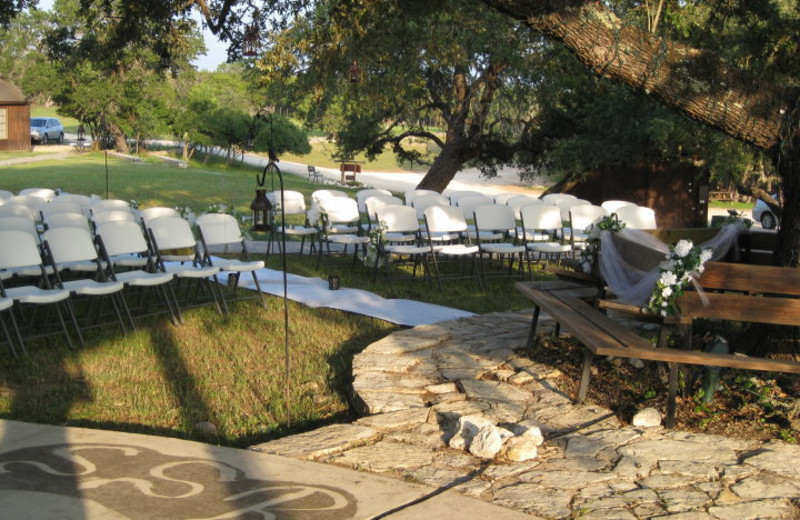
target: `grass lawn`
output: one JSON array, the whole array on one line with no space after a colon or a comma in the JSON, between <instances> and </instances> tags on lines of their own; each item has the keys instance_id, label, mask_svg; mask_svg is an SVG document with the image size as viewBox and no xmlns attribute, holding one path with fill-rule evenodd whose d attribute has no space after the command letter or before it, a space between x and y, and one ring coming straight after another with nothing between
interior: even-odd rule
<instances>
[{"instance_id":1,"label":"grass lawn","mask_svg":"<svg viewBox=\"0 0 800 520\"><path fill-rule=\"evenodd\" d=\"M351 420L347 399L352 354L398 328L388 322L327 309L313 309L290 302L290 384L287 391L284 372L283 301L269 296L267 311L252 301L235 303L227 321L210 307L185 311L186 324L175 328L165 316L140 321L137 332L124 335L112 326L86 333L86 346L72 350L57 336L30 343L28 354L15 362L6 346L0 346L0 418L158 434L236 446L245 446L328 423ZM104 155L100 154L72 154L65 160L44 161L5 167L0 172L0 188L16 191L26 187L62 187L65 191L106 196L106 178L109 198L137 199L143 206L189 206L198 213L213 203L225 203L246 211L254 195L256 170L208 165L179 169L152 163L137 164L109 158L107 178ZM530 306L513 288L513 280L494 280L486 290L480 290L473 281L449 282L441 293L423 283L394 282L391 291L383 281L373 282L367 271L334 264L344 286L365 288L386 296L426 301L481 313L525 308ZM331 270L325 262L319 270L309 258L288 257L289 272L326 278ZM286 187L308 193L319 187L298 176L286 175ZM218 426L217 436L209 437L195 430L196 423L208 420ZM276 269L280 260L273 255L268 263Z\"/></svg>"}]
</instances>

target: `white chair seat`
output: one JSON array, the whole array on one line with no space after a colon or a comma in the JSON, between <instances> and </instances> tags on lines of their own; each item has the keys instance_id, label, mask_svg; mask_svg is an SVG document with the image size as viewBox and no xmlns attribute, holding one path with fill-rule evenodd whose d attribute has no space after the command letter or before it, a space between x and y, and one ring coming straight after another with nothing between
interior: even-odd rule
<instances>
[{"instance_id":1,"label":"white chair seat","mask_svg":"<svg viewBox=\"0 0 800 520\"><path fill-rule=\"evenodd\" d=\"M370 237L364 237L353 234L344 234L342 235L328 235L328 241L332 243L349 245L354 244L366 244L370 242Z\"/></svg>"},{"instance_id":2,"label":"white chair seat","mask_svg":"<svg viewBox=\"0 0 800 520\"><path fill-rule=\"evenodd\" d=\"M22 303L39 304L45 304L54 303L68 299L71 295L67 290L55 289L43 289L33 286L23 286L6 289L6 296L14 301Z\"/></svg>"},{"instance_id":3,"label":"white chair seat","mask_svg":"<svg viewBox=\"0 0 800 520\"><path fill-rule=\"evenodd\" d=\"M306 235L315 235L318 231L317 229L312 227L298 226L292 226L290 227L278 227L278 233L283 233L287 235L293 235L297 236Z\"/></svg>"},{"instance_id":4,"label":"white chair seat","mask_svg":"<svg viewBox=\"0 0 800 520\"><path fill-rule=\"evenodd\" d=\"M473 246L469 246L464 244L451 244L449 245L435 246L434 249L438 254L443 255L449 255L453 256L462 255L470 255L478 253L479 249L477 245Z\"/></svg>"},{"instance_id":5,"label":"white chair seat","mask_svg":"<svg viewBox=\"0 0 800 520\"><path fill-rule=\"evenodd\" d=\"M530 243L526 246L529 250L548 254L559 254L568 252L572 249L570 245L566 244L561 244L557 242L544 242L540 243Z\"/></svg>"},{"instance_id":6,"label":"white chair seat","mask_svg":"<svg viewBox=\"0 0 800 520\"><path fill-rule=\"evenodd\" d=\"M426 246L402 245L390 245L385 247L385 251L392 254L401 255L413 255L424 254L430 252L430 248Z\"/></svg>"},{"instance_id":7,"label":"white chair seat","mask_svg":"<svg viewBox=\"0 0 800 520\"><path fill-rule=\"evenodd\" d=\"M383 235L383 239L390 244L414 242L417 238L415 235L406 233L394 232L388 232Z\"/></svg>"},{"instance_id":8,"label":"white chair seat","mask_svg":"<svg viewBox=\"0 0 800 520\"><path fill-rule=\"evenodd\" d=\"M261 260L245 261L237 259L215 259L213 261L213 265L220 268L223 271L246 272L257 270L265 267L265 262Z\"/></svg>"},{"instance_id":9,"label":"white chair seat","mask_svg":"<svg viewBox=\"0 0 800 520\"><path fill-rule=\"evenodd\" d=\"M358 226L352 226L334 225L329 228L327 232L331 235L348 234L353 234L358 232Z\"/></svg>"},{"instance_id":10,"label":"white chair seat","mask_svg":"<svg viewBox=\"0 0 800 520\"><path fill-rule=\"evenodd\" d=\"M173 274L175 276L182 278L207 278L219 274L220 268L216 266L198 266L183 264L165 264L165 272Z\"/></svg>"},{"instance_id":11,"label":"white chair seat","mask_svg":"<svg viewBox=\"0 0 800 520\"><path fill-rule=\"evenodd\" d=\"M94 272L98 270L98 263L94 261L77 261L73 262L66 262L58 264L58 268L63 271L64 270L68 270L82 272ZM107 263L101 261L101 269L107 269Z\"/></svg>"},{"instance_id":12,"label":"white chair seat","mask_svg":"<svg viewBox=\"0 0 800 520\"><path fill-rule=\"evenodd\" d=\"M62 284L65 290L77 295L83 295L96 296L112 294L122 290L125 285L121 282L117 281L99 282L94 280L84 279L76 280L64 281Z\"/></svg>"},{"instance_id":13,"label":"white chair seat","mask_svg":"<svg viewBox=\"0 0 800 520\"><path fill-rule=\"evenodd\" d=\"M509 243L502 242L500 243L483 243L480 247L481 251L493 254L517 254L524 253L526 249L524 245L516 245Z\"/></svg>"},{"instance_id":14,"label":"white chair seat","mask_svg":"<svg viewBox=\"0 0 800 520\"><path fill-rule=\"evenodd\" d=\"M120 272L115 275L118 281L130 286L154 286L163 284L168 282L174 278L173 273L153 272L148 272L140 270Z\"/></svg>"},{"instance_id":15,"label":"white chair seat","mask_svg":"<svg viewBox=\"0 0 800 520\"><path fill-rule=\"evenodd\" d=\"M114 266L130 268L131 267L143 267L147 265L148 259L138 254L133 254L119 255L109 258Z\"/></svg>"},{"instance_id":16,"label":"white chair seat","mask_svg":"<svg viewBox=\"0 0 800 520\"><path fill-rule=\"evenodd\" d=\"M12 306L14 302L13 299L0 297L0 311L5 310L6 310Z\"/></svg>"}]
</instances>

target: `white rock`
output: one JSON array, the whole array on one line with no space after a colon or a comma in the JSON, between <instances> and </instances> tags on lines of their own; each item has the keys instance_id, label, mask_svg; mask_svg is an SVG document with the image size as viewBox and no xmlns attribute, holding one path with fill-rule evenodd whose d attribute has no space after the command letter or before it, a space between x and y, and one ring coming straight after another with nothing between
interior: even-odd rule
<instances>
[{"instance_id":1,"label":"white rock","mask_svg":"<svg viewBox=\"0 0 800 520\"><path fill-rule=\"evenodd\" d=\"M501 450L506 439L514 436L510 431L495 426L491 424L487 424L482 427L474 437L469 446L470 453L477 457L488 459L494 458Z\"/></svg>"},{"instance_id":2,"label":"white rock","mask_svg":"<svg viewBox=\"0 0 800 520\"><path fill-rule=\"evenodd\" d=\"M489 420L481 416L473 415L466 415L459 418L456 432L448 443L450 447L456 449L469 449L471 443L482 427L487 425L494 426Z\"/></svg>"},{"instance_id":3,"label":"white rock","mask_svg":"<svg viewBox=\"0 0 800 520\"><path fill-rule=\"evenodd\" d=\"M526 437L534 441L536 446L540 446L544 441L544 437L540 426L537 422L530 420L525 420L515 424L511 428L512 432L517 436Z\"/></svg>"},{"instance_id":4,"label":"white rock","mask_svg":"<svg viewBox=\"0 0 800 520\"><path fill-rule=\"evenodd\" d=\"M538 455L538 446L542 442L537 443L535 439L531 437L522 435L524 436L516 436L508 439L505 444L505 455L509 460L518 462L535 459Z\"/></svg>"},{"instance_id":5,"label":"white rock","mask_svg":"<svg viewBox=\"0 0 800 520\"><path fill-rule=\"evenodd\" d=\"M629 360L628 358L628 363L632 366L637 369L641 369L644 368L644 363L641 359L630 358Z\"/></svg>"},{"instance_id":6,"label":"white rock","mask_svg":"<svg viewBox=\"0 0 800 520\"><path fill-rule=\"evenodd\" d=\"M635 426L647 428L656 427L661 425L662 417L660 412L654 408L645 408L637 413L633 418L632 424Z\"/></svg>"}]
</instances>

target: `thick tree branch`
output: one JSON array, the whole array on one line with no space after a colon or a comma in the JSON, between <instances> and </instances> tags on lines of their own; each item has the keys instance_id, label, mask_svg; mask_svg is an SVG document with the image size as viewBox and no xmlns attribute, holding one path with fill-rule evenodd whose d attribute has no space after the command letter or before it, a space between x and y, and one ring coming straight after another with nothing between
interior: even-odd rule
<instances>
[{"instance_id":1,"label":"thick tree branch","mask_svg":"<svg viewBox=\"0 0 800 520\"><path fill-rule=\"evenodd\" d=\"M798 101L798 89L758 80L724 63L714 54L655 36L624 22L601 2L586 0L481 0L486 4L520 21L546 36L561 42L577 56L580 61L602 76L622 81L699 121L721 130L731 136L764 149L773 150L792 137L790 119Z\"/></svg>"}]
</instances>

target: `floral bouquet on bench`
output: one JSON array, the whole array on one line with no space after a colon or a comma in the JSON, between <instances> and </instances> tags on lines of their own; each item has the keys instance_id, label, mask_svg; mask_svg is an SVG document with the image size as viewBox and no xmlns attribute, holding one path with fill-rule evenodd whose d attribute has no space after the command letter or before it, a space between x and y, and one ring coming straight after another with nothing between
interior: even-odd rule
<instances>
[{"instance_id":1,"label":"floral bouquet on bench","mask_svg":"<svg viewBox=\"0 0 800 520\"><path fill-rule=\"evenodd\" d=\"M697 279L703 272L705 263L711 259L713 250L709 248L703 249L694 246L690 240L681 240L671 247L666 261L662 262L659 268L660 274L651 297L645 310L663 317L678 313L677 299L682 295L690 282L695 284L698 288Z\"/></svg>"}]
</instances>

